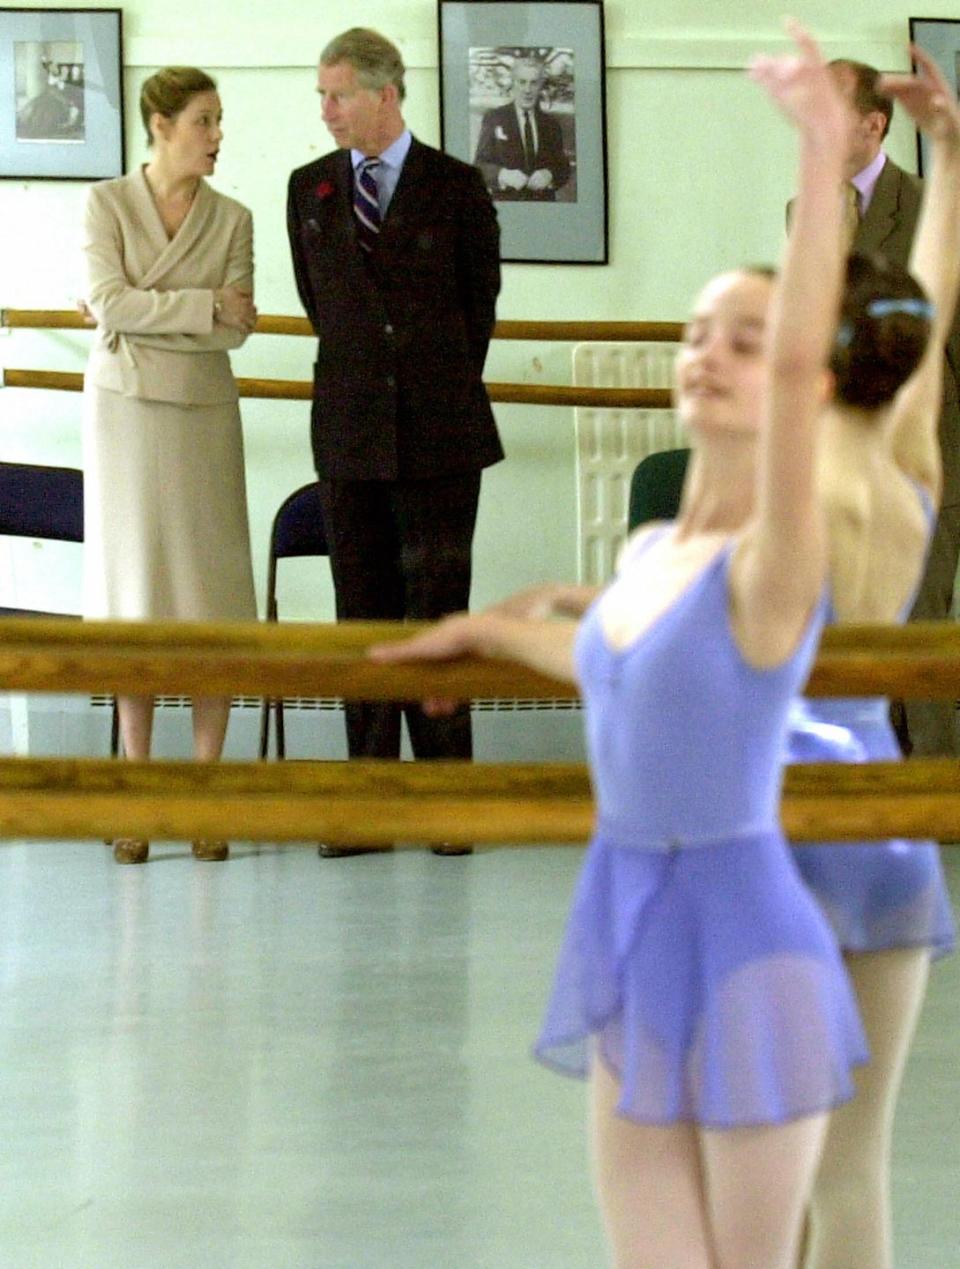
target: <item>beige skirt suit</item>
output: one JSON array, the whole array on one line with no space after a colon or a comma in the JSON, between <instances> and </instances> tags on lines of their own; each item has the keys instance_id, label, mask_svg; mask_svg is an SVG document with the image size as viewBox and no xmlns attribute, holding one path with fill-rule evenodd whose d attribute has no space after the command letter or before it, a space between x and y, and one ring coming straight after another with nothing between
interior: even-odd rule
<instances>
[{"instance_id":1,"label":"beige skirt suit","mask_svg":"<svg viewBox=\"0 0 960 1269\"><path fill-rule=\"evenodd\" d=\"M87 203L84 244L87 267L87 302L99 325L85 376L83 422L85 485L85 617L127 619L253 620L256 614L250 550L238 393L226 350L240 346L245 336L214 323L213 291L228 284L252 290L252 218L247 209L200 182L191 209L176 235L169 240L142 169L92 186Z\"/></svg>"}]
</instances>

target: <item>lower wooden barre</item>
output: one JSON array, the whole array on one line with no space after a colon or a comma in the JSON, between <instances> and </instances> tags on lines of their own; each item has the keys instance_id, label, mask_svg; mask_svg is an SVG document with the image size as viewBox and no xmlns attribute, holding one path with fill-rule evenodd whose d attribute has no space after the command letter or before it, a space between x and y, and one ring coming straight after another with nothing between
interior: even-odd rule
<instances>
[{"instance_id":1,"label":"lower wooden barre","mask_svg":"<svg viewBox=\"0 0 960 1269\"><path fill-rule=\"evenodd\" d=\"M201 764L182 762L139 763L88 759L0 759L0 838L102 838L122 835L158 839L226 838L266 841L412 842L583 843L592 831L593 807L587 770L580 764L500 764L357 762L309 762ZM788 769L782 814L787 832L795 841L862 840L900 836L960 838L960 762L949 759L921 759L908 762L860 765L808 764Z\"/></svg>"},{"instance_id":2,"label":"lower wooden barre","mask_svg":"<svg viewBox=\"0 0 960 1269\"><path fill-rule=\"evenodd\" d=\"M476 842L585 841L591 832L593 809L587 772L580 764L475 765L462 763L310 762L200 764L185 762L140 763L79 759L0 759L0 838L106 838L123 835L158 839L228 838L265 841L332 840L347 842Z\"/></svg>"}]
</instances>

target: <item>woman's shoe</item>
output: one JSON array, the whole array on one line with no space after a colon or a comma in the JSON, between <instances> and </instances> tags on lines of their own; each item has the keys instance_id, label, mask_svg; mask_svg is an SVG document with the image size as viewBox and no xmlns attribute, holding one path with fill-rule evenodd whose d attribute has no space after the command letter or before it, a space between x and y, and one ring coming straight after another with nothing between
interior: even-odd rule
<instances>
[{"instance_id":1,"label":"woman's shoe","mask_svg":"<svg viewBox=\"0 0 960 1269\"><path fill-rule=\"evenodd\" d=\"M194 858L204 861L223 862L229 857L229 844L225 841L197 840L192 842L192 851Z\"/></svg>"},{"instance_id":2,"label":"woman's shoe","mask_svg":"<svg viewBox=\"0 0 960 1269\"><path fill-rule=\"evenodd\" d=\"M127 838L119 838L113 840L113 854L115 861L119 864L143 864L148 860L149 844L146 840Z\"/></svg>"}]
</instances>

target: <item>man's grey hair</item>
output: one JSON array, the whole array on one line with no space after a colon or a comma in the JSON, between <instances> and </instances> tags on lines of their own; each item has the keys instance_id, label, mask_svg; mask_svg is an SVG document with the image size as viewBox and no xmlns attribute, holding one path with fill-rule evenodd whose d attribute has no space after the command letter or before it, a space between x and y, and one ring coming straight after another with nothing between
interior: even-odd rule
<instances>
[{"instance_id":1,"label":"man's grey hair","mask_svg":"<svg viewBox=\"0 0 960 1269\"><path fill-rule=\"evenodd\" d=\"M394 44L374 30L357 27L348 30L330 41L320 54L320 65L332 66L345 62L352 66L359 82L365 89L378 90L391 83L396 86L400 100L405 98L404 73L405 69L401 54Z\"/></svg>"},{"instance_id":2,"label":"man's grey hair","mask_svg":"<svg viewBox=\"0 0 960 1269\"><path fill-rule=\"evenodd\" d=\"M542 78L546 77L547 71L546 64L543 58L534 53L517 55L511 64L511 74L519 65L529 65L536 69Z\"/></svg>"}]
</instances>

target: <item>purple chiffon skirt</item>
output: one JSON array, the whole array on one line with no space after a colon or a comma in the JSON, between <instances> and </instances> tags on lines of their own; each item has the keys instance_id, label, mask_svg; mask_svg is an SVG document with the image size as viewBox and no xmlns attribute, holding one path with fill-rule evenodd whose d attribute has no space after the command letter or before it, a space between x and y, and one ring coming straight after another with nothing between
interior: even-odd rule
<instances>
[{"instance_id":1,"label":"purple chiffon skirt","mask_svg":"<svg viewBox=\"0 0 960 1269\"><path fill-rule=\"evenodd\" d=\"M828 1110L853 1095L852 1067L867 1061L867 1049L855 999L834 939L823 916L802 881L781 834L770 832L668 851L611 844L600 835L588 849L576 889L545 1020L534 1051L539 1060L564 1074L586 1076L596 1051L621 1082L620 1113L641 1123L665 1124L688 1120L713 1129L779 1123Z\"/></svg>"},{"instance_id":2,"label":"purple chiffon skirt","mask_svg":"<svg viewBox=\"0 0 960 1269\"><path fill-rule=\"evenodd\" d=\"M907 947L928 947L934 959L953 951L955 940L953 915L938 845L928 840L891 839L875 843L805 843L792 848L800 873L818 901L843 951L864 952ZM790 762L856 762L900 760L901 753L888 719L886 700L797 701L792 711L786 758Z\"/></svg>"}]
</instances>

